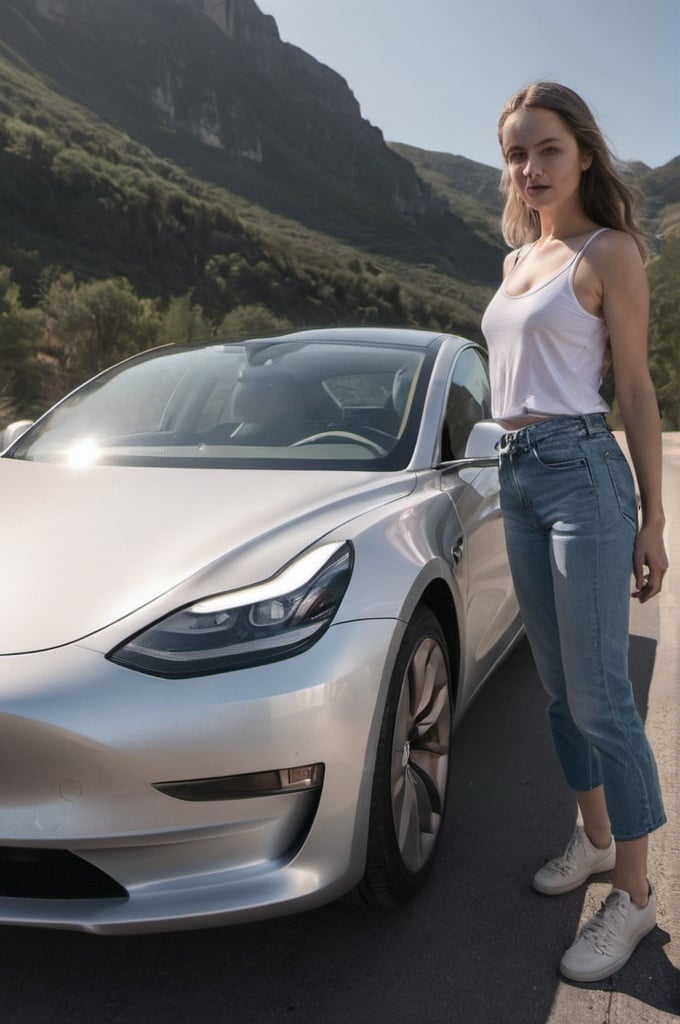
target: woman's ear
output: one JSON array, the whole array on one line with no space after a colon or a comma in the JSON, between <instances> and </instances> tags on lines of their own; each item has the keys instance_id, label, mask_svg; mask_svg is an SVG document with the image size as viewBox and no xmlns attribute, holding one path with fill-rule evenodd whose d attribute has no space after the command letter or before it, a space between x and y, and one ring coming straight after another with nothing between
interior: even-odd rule
<instances>
[{"instance_id":1,"label":"woman's ear","mask_svg":"<svg viewBox=\"0 0 680 1024\"><path fill-rule=\"evenodd\" d=\"M581 169L584 171L590 168L592 164L593 158L593 153L583 153L581 160Z\"/></svg>"}]
</instances>

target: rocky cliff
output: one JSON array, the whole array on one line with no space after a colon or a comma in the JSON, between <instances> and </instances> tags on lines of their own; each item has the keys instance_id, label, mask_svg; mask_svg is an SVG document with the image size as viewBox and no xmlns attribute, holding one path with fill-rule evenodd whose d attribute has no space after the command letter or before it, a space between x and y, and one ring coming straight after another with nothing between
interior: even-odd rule
<instances>
[{"instance_id":1,"label":"rocky cliff","mask_svg":"<svg viewBox=\"0 0 680 1024\"><path fill-rule=\"evenodd\" d=\"M0 35L8 58L25 61L49 77L55 88L83 104L160 155L169 157L199 176L315 228L379 250L388 238L393 249L425 259L462 276L482 281L495 278L499 251L480 239L419 176L412 164L386 147L381 131L363 118L356 98L342 77L295 46L282 42L274 18L263 14L253 0L25 0L21 6L0 0Z\"/></svg>"}]
</instances>

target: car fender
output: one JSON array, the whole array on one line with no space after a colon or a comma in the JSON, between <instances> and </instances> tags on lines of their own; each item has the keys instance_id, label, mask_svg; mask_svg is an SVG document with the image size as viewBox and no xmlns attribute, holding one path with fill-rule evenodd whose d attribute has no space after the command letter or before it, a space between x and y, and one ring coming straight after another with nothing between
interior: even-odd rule
<instances>
[{"instance_id":1,"label":"car fender","mask_svg":"<svg viewBox=\"0 0 680 1024\"><path fill-rule=\"evenodd\" d=\"M464 563L457 563L456 552L462 532L461 522L448 495L427 485L417 489L408 499L376 510L362 519L361 527L348 539L341 529L328 535L326 541L350 539L356 553L351 581L335 620L339 622L360 618L392 618L408 622L426 590L434 581L443 581L450 592L457 612L462 610L462 596L466 589L466 571ZM375 583L377 578L381 579L380 588Z\"/></svg>"}]
</instances>

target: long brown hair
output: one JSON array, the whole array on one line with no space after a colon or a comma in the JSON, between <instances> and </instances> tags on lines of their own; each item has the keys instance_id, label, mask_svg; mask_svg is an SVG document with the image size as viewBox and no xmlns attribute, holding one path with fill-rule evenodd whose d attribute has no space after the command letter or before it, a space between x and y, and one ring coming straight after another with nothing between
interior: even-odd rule
<instances>
[{"instance_id":1,"label":"long brown hair","mask_svg":"<svg viewBox=\"0 0 680 1024\"><path fill-rule=\"evenodd\" d=\"M615 169L611 153L590 109L582 98L568 87L553 82L537 82L521 90L511 97L501 112L498 128L498 137L502 147L502 131L508 116L520 109L535 107L550 110L556 113L575 137L581 153L592 157L591 166L581 175L581 205L587 216L599 225L624 231L633 237L644 259L647 253L646 243L635 213L635 192L621 178ZM538 238L540 234L540 222L538 214L527 206L516 194L506 164L501 181L501 190L506 199L502 222L503 237L511 247L516 248Z\"/></svg>"}]
</instances>

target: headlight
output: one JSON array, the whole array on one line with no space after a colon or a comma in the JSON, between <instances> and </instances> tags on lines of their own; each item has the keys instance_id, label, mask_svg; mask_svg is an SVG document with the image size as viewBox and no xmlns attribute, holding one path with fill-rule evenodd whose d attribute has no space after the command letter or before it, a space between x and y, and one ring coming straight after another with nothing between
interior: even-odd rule
<instances>
[{"instance_id":1,"label":"headlight","mask_svg":"<svg viewBox=\"0 0 680 1024\"><path fill-rule=\"evenodd\" d=\"M350 543L325 544L306 553L270 580L252 587L215 596L175 612L133 637L108 655L112 661L149 674L177 678L208 674L265 663L294 655L314 644L330 624L346 590L351 574L353 555Z\"/></svg>"}]
</instances>

